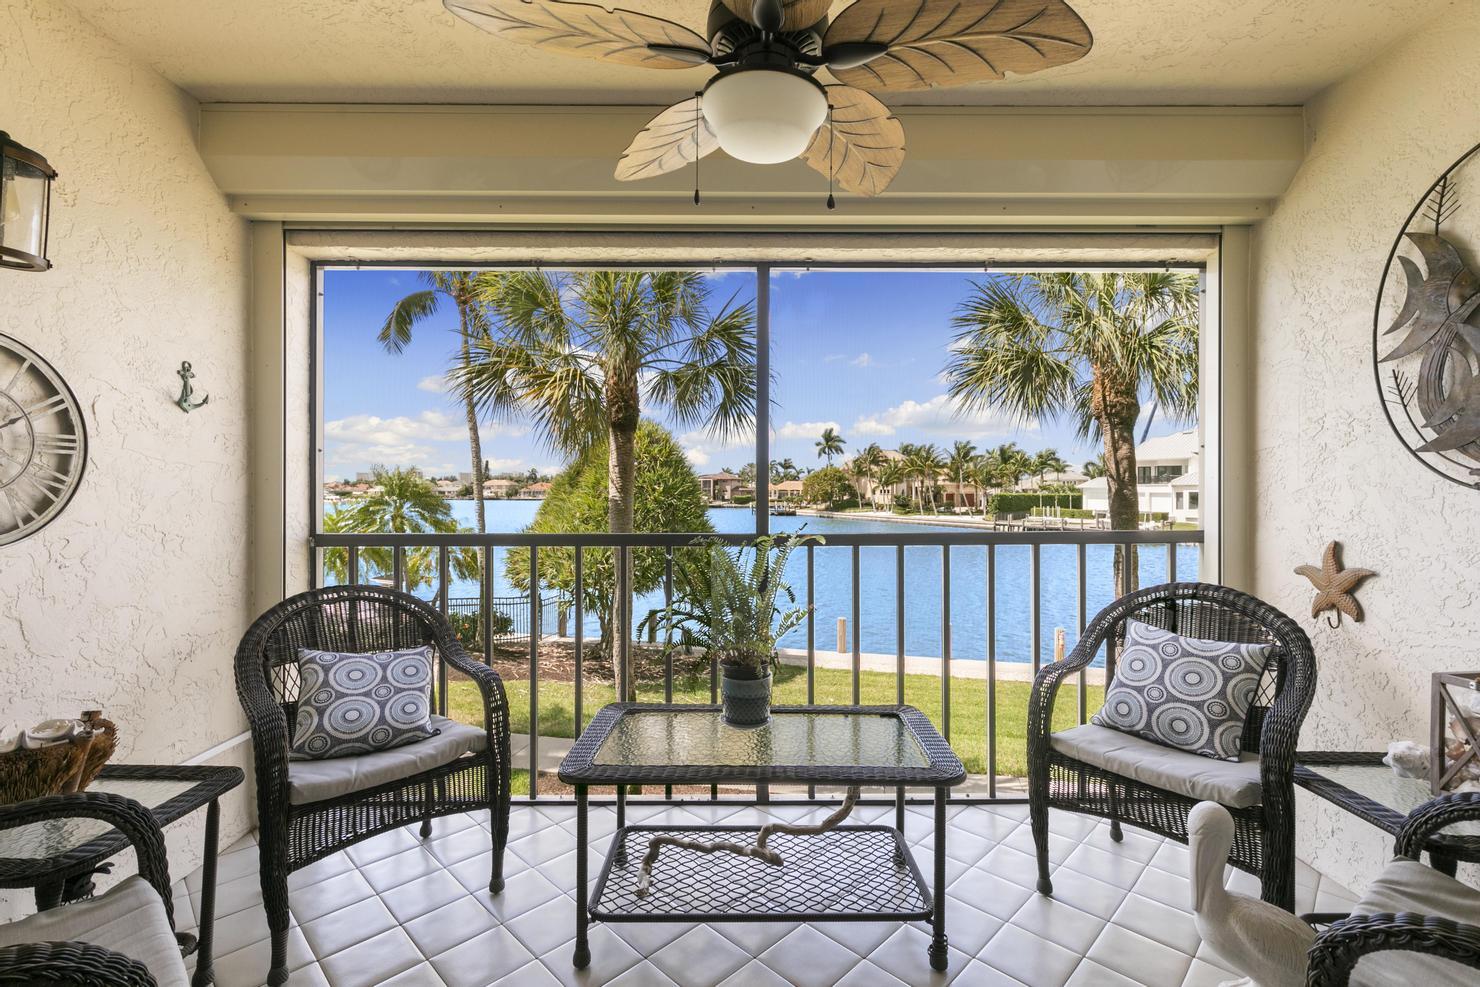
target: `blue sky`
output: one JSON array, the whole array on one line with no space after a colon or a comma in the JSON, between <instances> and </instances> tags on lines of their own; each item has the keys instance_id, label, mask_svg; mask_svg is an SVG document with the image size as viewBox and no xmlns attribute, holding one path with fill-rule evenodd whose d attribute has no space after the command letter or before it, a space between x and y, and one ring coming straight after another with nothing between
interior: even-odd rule
<instances>
[{"instance_id":1,"label":"blue sky","mask_svg":"<svg viewBox=\"0 0 1480 987\"><path fill-rule=\"evenodd\" d=\"M772 276L773 458L791 458L801 467L820 465L814 445L823 427L831 424L845 437L848 455L872 441L888 449L902 442L932 442L944 447L963 437L983 447L1011 440L1031 451L1051 446L1076 467L1099 452L1078 442L1070 422L1016 423L997 413L958 415L940 378L952 336L951 315L982 274L957 271L826 271L775 271ZM443 388L441 377L458 342L456 312L446 301L436 316L418 327L412 343L401 355L386 354L374 337L397 299L423 286L414 270L327 270L324 275L325 478L350 476L375 464L417 466L436 476L470 470L464 414ZM520 423L481 423L483 453L495 472L558 469L562 462ZM754 458L753 444L725 444L708 435L674 429L699 472L740 467ZM741 301L754 299L754 275L749 272L716 273L710 280L715 308L737 293ZM1174 424L1157 420L1152 434L1172 432ZM659 408L648 414L667 425Z\"/></svg>"}]
</instances>

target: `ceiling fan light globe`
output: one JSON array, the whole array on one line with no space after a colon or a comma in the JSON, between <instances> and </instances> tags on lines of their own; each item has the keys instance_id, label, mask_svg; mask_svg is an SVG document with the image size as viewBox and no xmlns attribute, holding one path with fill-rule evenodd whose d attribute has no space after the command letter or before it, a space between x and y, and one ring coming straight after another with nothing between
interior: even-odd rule
<instances>
[{"instance_id":1,"label":"ceiling fan light globe","mask_svg":"<svg viewBox=\"0 0 1480 987\"><path fill-rule=\"evenodd\" d=\"M702 99L702 111L721 148L732 157L755 164L773 164L797 158L806 149L827 114L827 99L821 86L805 75L776 69L748 69L717 76L705 90Z\"/></svg>"}]
</instances>

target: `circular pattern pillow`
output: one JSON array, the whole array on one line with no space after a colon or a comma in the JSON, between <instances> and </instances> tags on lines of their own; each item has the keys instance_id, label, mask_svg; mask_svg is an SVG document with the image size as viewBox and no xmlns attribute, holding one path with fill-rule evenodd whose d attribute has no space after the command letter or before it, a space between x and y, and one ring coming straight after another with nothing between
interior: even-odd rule
<instances>
[{"instance_id":1,"label":"circular pattern pillow","mask_svg":"<svg viewBox=\"0 0 1480 987\"><path fill-rule=\"evenodd\" d=\"M1126 620L1124 643L1102 708L1092 719L1093 723L1132 734L1174 748L1217 759L1238 760L1248 713L1273 645L1213 641L1186 637L1133 620Z\"/></svg>"},{"instance_id":2,"label":"circular pattern pillow","mask_svg":"<svg viewBox=\"0 0 1480 987\"><path fill-rule=\"evenodd\" d=\"M290 758L297 760L334 758L389 749L430 737L430 689L432 678L432 651L430 645L406 650L365 653L341 653L299 649L300 693Z\"/></svg>"}]
</instances>

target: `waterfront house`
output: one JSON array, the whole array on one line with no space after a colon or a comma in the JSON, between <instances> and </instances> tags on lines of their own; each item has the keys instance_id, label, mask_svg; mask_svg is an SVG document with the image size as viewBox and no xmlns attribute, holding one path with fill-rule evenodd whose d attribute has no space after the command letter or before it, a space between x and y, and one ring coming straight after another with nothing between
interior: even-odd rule
<instances>
[{"instance_id":1,"label":"waterfront house","mask_svg":"<svg viewBox=\"0 0 1480 987\"><path fill-rule=\"evenodd\" d=\"M1190 2L1180 0L254 0L0 0L0 656L0 983L507 987L896 987L900 984L1201 987L1250 976L1259 983L1474 985L1480 963L1480 854L1474 793L1432 793L1433 679L1480 651L1474 438L1480 315L1480 5L1473 0ZM792 517L800 479L772 486L774 510L708 510L713 532L610 532L607 499L583 486L567 532L523 532L539 503L497 501L477 533L472 503L438 501L402 475L380 490L371 463L471 466L466 410L448 368L489 369L491 339L544 386L486 373L475 419L494 497L519 496L529 472L604 447L612 422L659 421L694 460L819 466L818 433L836 426L850 460L869 444L1055 445L1076 463L1099 455L1069 415L1023 422L1002 396L1106 395L1106 364L1174 379L1134 395L1161 432L1137 450L1141 509L1182 522L1117 531L1091 522L945 525L956 517ZM814 534L781 575L800 609L771 676L737 680L647 615L704 591L698 536L736 547L804 526ZM1079 309L971 305L1053 273L1113 289L1163 278L1184 293L1164 361L1122 342L1123 319L1163 315L1099 292L1083 333L1054 329ZM810 827L844 815L848 829L774 836L781 863L670 844L642 871L653 833L749 844L772 821ZM580 279L634 287L611 320L546 318L515 338L505 316L575 304ZM15 799L72 786L92 727L44 722L102 708L118 744L84 791ZM936 488L926 503L977 510L981 494L946 477L912 477L863 501ZM712 294L681 317L650 293L656 271L688 272ZM741 731L710 706L770 689L769 723ZM484 272L530 274L532 307L465 288ZM344 696L326 668L379 676L382 659L409 681ZM950 362L978 356L977 404L953 399ZM718 504L753 492L719 475L706 492ZM630 485L648 528L655 483ZM1104 481L1082 481L1087 507L1104 510ZM1196 372L1186 423L1167 423Z\"/></svg>"},{"instance_id":2,"label":"waterfront house","mask_svg":"<svg viewBox=\"0 0 1480 987\"><path fill-rule=\"evenodd\" d=\"M737 494L742 486L741 480L737 475L726 472L699 474L698 479L703 497L710 502L727 502L732 500Z\"/></svg>"},{"instance_id":3,"label":"waterfront house","mask_svg":"<svg viewBox=\"0 0 1480 987\"><path fill-rule=\"evenodd\" d=\"M1201 477L1200 472L1201 439L1196 428L1149 439L1136 446L1137 484L1140 512L1145 515L1163 515L1177 522L1197 523L1200 516ZM1084 497L1083 508L1102 514L1108 514L1108 485L1105 477L1083 480L1079 485Z\"/></svg>"}]
</instances>

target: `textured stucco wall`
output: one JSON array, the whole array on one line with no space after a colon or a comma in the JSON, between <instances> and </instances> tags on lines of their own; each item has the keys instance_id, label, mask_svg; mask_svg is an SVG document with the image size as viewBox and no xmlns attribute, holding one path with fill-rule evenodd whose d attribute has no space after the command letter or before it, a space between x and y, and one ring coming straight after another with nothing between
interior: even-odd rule
<instances>
[{"instance_id":1,"label":"textured stucco wall","mask_svg":"<svg viewBox=\"0 0 1480 987\"><path fill-rule=\"evenodd\" d=\"M1438 173L1480 138L1480 110L1473 83L1480 75L1480 7L1469 5L1409 38L1307 106L1308 158L1272 217L1257 230L1254 276L1255 348L1255 592L1303 620L1319 657L1319 692L1300 739L1304 749L1383 749L1391 738L1426 739L1430 672L1475 666L1480 647L1480 605L1474 594L1480 566L1480 493L1437 478L1404 451L1384 419L1370 368L1372 305L1387 251L1407 212ZM1357 889L1391 853L1390 838L1304 797L1300 803L1300 856ZM1310 586L1291 571L1298 563L1318 563L1321 548L1331 538L1343 542L1346 564L1378 571L1359 591L1367 621L1332 629L1309 619ZM1480 211L1480 188L1467 191L1471 225Z\"/></svg>"},{"instance_id":2,"label":"textured stucco wall","mask_svg":"<svg viewBox=\"0 0 1480 987\"><path fill-rule=\"evenodd\" d=\"M101 706L122 730L120 761L178 763L194 757L246 729L232 686L231 658L247 620L246 362L246 224L230 213L194 148L198 105L55 0L0 0L0 127L47 156L61 174L55 188L50 273L0 273L0 332L25 340L56 366L77 394L90 430L90 456L82 487L68 509L42 533L0 550L0 722L22 722ZM180 361L191 360L210 405L188 417L174 406ZM171 827L172 868L182 875L196 864L199 820ZM233 837L246 826L245 799L226 804L222 837ZM224 754L228 763L241 760L241 746Z\"/></svg>"}]
</instances>

